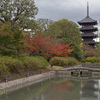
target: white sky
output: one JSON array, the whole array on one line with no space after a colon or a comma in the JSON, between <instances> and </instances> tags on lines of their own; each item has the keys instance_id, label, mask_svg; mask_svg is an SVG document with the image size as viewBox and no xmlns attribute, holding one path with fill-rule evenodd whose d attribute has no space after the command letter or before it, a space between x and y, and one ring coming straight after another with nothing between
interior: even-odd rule
<instances>
[{"instance_id":1,"label":"white sky","mask_svg":"<svg viewBox=\"0 0 100 100\"><path fill-rule=\"evenodd\" d=\"M87 11L87 2L89 2L90 16L92 18L96 20L99 20L100 18L100 0L33 0L35 1L35 5L39 8L39 11L37 15L36 14L36 19L39 18L45 18L50 19L56 21L63 18L67 18L68 20L76 22L81 20L86 17Z\"/></svg>"}]
</instances>

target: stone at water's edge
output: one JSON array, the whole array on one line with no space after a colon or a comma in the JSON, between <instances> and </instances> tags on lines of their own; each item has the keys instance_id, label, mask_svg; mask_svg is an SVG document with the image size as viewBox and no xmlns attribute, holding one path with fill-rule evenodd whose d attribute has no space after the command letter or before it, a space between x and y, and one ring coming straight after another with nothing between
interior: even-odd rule
<instances>
[{"instance_id":1,"label":"stone at water's edge","mask_svg":"<svg viewBox=\"0 0 100 100\"><path fill-rule=\"evenodd\" d=\"M0 94L3 94L8 91L12 91L23 87L29 85L42 81L48 79L53 76L55 76L55 71L51 71L46 73L41 74L28 77L15 80L2 83L0 83L0 90L2 90L2 93Z\"/></svg>"},{"instance_id":2,"label":"stone at water's edge","mask_svg":"<svg viewBox=\"0 0 100 100\"><path fill-rule=\"evenodd\" d=\"M56 73L58 75L70 77L71 76L71 72L78 71L76 72L82 71L82 73L87 72L88 74L88 71L91 71L93 77L98 77L99 79L100 75L100 69L96 69L92 68L82 67L82 65L78 65L73 67L67 68L66 68L62 70L51 71L46 73L36 75L24 78L15 80L2 83L0 83L0 90L2 90L3 91L2 94L8 91L12 91L23 87L29 85L39 82L44 81L42 80L50 79L48 78L52 77L56 76ZM99 63L98 65L100 65ZM1 91L0 92L1 94Z\"/></svg>"},{"instance_id":3,"label":"stone at water's edge","mask_svg":"<svg viewBox=\"0 0 100 100\"><path fill-rule=\"evenodd\" d=\"M90 64L86 63L82 63L82 65L81 63L82 67L91 67L95 68L96 67L100 68L100 63L88 63Z\"/></svg>"}]
</instances>

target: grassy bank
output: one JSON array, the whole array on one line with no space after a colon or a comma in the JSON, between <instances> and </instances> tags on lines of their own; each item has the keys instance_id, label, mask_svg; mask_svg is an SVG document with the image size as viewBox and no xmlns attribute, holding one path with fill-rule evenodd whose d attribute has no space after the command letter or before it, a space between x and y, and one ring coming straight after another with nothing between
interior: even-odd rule
<instances>
[{"instance_id":1,"label":"grassy bank","mask_svg":"<svg viewBox=\"0 0 100 100\"><path fill-rule=\"evenodd\" d=\"M5 77L8 75L9 76L8 80L12 80L20 78L26 77L27 73L29 72L30 77L32 75L40 74L42 70L42 73L45 72L52 70L64 69L63 68L64 66L68 67L71 66L76 65L78 61L75 59L70 57L66 58L60 57L55 57L51 58L49 62L43 57L39 56L32 56L34 57L27 56L14 58L6 56L0 56L0 82L4 82L5 81ZM51 67L51 64L54 65L52 69Z\"/></svg>"},{"instance_id":2,"label":"grassy bank","mask_svg":"<svg viewBox=\"0 0 100 100\"><path fill-rule=\"evenodd\" d=\"M42 69L48 66L50 64L42 57L37 57L39 56L35 57L27 57L29 56L24 57L14 58L6 56L1 56L0 59L0 76L3 76L8 74L9 75L11 73L20 73L26 71L41 69L42 67Z\"/></svg>"}]
</instances>

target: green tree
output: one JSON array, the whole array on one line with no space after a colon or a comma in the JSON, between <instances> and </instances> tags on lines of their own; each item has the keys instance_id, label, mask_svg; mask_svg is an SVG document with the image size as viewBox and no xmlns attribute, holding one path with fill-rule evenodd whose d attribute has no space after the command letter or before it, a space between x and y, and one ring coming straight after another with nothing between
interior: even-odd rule
<instances>
[{"instance_id":1,"label":"green tree","mask_svg":"<svg viewBox=\"0 0 100 100\"><path fill-rule=\"evenodd\" d=\"M45 19L39 18L37 21L38 28L37 29L36 33L42 33L46 32L50 25L51 25L55 22L54 21L49 19Z\"/></svg>"},{"instance_id":2,"label":"green tree","mask_svg":"<svg viewBox=\"0 0 100 100\"><path fill-rule=\"evenodd\" d=\"M19 29L21 28L17 27L15 28L17 29L13 29L11 25L11 23L7 22L6 23L0 26L0 54L3 55L10 55L8 56L13 55L14 55L18 54L19 50L21 50L23 48L24 42L24 32Z\"/></svg>"},{"instance_id":3,"label":"green tree","mask_svg":"<svg viewBox=\"0 0 100 100\"><path fill-rule=\"evenodd\" d=\"M67 44L71 42L72 42L71 47L70 45L71 49L74 49L74 51L72 51L71 55L69 56L74 57L80 60L81 59L82 51L80 47L80 43L82 42L82 39L80 31L77 24L71 21L69 21L66 19L62 19L57 21L51 25L50 26L47 31L47 35L51 35L53 37L51 38L58 39L59 39L61 43Z\"/></svg>"},{"instance_id":4,"label":"green tree","mask_svg":"<svg viewBox=\"0 0 100 100\"><path fill-rule=\"evenodd\" d=\"M81 46L73 42L70 46L71 49L73 49L72 53L68 56L73 57L79 60L81 60L82 56L82 48L80 47ZM66 40L68 39L64 38L61 40L61 43L67 44L71 42L71 40Z\"/></svg>"},{"instance_id":5,"label":"green tree","mask_svg":"<svg viewBox=\"0 0 100 100\"><path fill-rule=\"evenodd\" d=\"M57 38L60 39L66 38L67 40L71 40L72 43L75 43L79 45L82 41L80 30L79 31L78 25L71 21L69 21L66 19L62 19L57 21L53 24L51 25L50 26L47 31L48 35L52 35L52 36Z\"/></svg>"},{"instance_id":6,"label":"green tree","mask_svg":"<svg viewBox=\"0 0 100 100\"><path fill-rule=\"evenodd\" d=\"M34 1L35 0L0 0L0 20L2 23L9 22L10 22L15 25L15 24L19 26L24 29L25 28L30 28L30 24L31 26L37 23L34 21L35 16L38 12L38 8L35 6Z\"/></svg>"}]
</instances>

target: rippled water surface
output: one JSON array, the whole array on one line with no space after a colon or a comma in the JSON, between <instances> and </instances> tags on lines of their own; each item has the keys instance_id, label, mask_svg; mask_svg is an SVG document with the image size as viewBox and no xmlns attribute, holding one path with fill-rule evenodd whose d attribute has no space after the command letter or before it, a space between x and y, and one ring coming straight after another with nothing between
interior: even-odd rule
<instances>
[{"instance_id":1,"label":"rippled water surface","mask_svg":"<svg viewBox=\"0 0 100 100\"><path fill-rule=\"evenodd\" d=\"M89 81L85 80L72 80L65 78L56 78L54 79L50 79L43 82L38 83L34 85L28 86L25 87L18 90L6 93L5 94L0 96L0 100L100 100L100 88L99 90L100 85L100 81L98 80L93 80Z\"/></svg>"}]
</instances>

